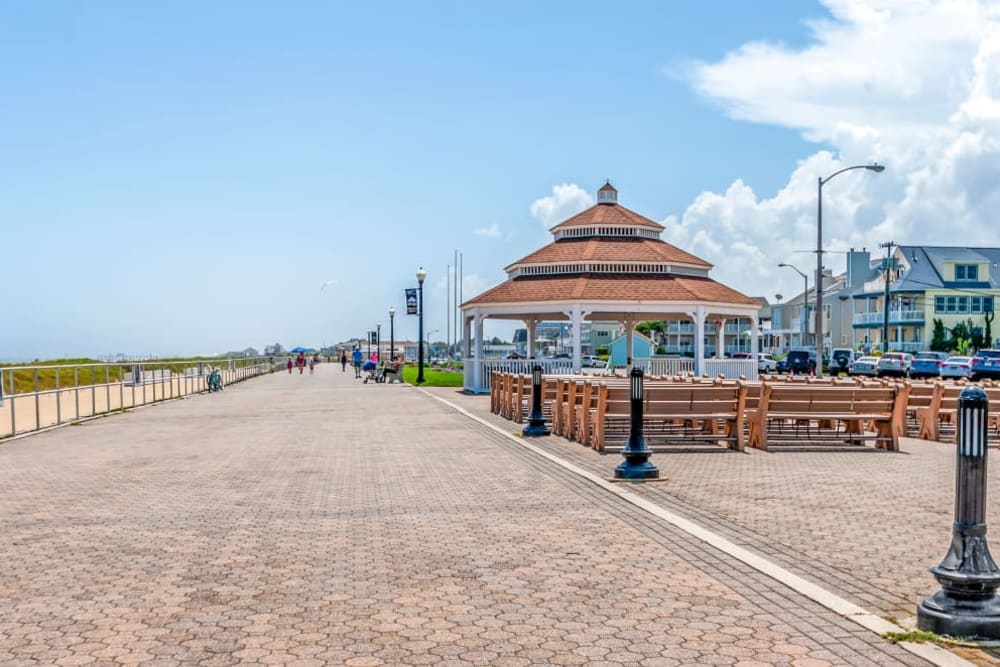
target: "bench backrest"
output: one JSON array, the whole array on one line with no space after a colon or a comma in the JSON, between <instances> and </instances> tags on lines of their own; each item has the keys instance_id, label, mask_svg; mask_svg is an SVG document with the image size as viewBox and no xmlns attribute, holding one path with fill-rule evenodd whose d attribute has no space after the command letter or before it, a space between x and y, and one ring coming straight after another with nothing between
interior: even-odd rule
<instances>
[{"instance_id":1,"label":"bench backrest","mask_svg":"<svg viewBox=\"0 0 1000 667\"><path fill-rule=\"evenodd\" d=\"M761 403L766 405L767 413L800 414L807 416L815 414L839 415L837 414L892 415L897 391L890 387L851 387L808 385L766 384Z\"/></svg>"}]
</instances>

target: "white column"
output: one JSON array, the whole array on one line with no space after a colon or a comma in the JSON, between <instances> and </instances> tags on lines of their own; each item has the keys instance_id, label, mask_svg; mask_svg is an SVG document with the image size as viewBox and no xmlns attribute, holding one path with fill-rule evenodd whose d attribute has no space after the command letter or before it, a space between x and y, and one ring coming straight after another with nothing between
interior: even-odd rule
<instances>
[{"instance_id":1,"label":"white column","mask_svg":"<svg viewBox=\"0 0 1000 667\"><path fill-rule=\"evenodd\" d=\"M527 328L527 334L528 338L527 345L527 354L529 358L535 358L535 337L537 324L537 320L532 318L532 319L525 320Z\"/></svg>"},{"instance_id":2,"label":"white column","mask_svg":"<svg viewBox=\"0 0 1000 667\"><path fill-rule=\"evenodd\" d=\"M571 313L571 331L573 347L572 360L573 368L573 372L578 375L581 371L581 356L582 352L581 335L581 326L582 314L579 304L575 304L572 308Z\"/></svg>"},{"instance_id":3,"label":"white column","mask_svg":"<svg viewBox=\"0 0 1000 667\"><path fill-rule=\"evenodd\" d=\"M724 330L726 319L724 318L717 322L716 341L716 359L724 359L725 334Z\"/></svg>"},{"instance_id":4,"label":"white column","mask_svg":"<svg viewBox=\"0 0 1000 667\"><path fill-rule=\"evenodd\" d=\"M705 371L704 339L705 333L705 324L707 314L703 306L698 306L694 313L689 313L695 323L694 358L695 375L699 376L703 375Z\"/></svg>"},{"instance_id":5,"label":"white column","mask_svg":"<svg viewBox=\"0 0 1000 667\"><path fill-rule=\"evenodd\" d=\"M760 352L759 341L759 326L757 317L755 313L750 319L751 325L750 352L755 355Z\"/></svg>"},{"instance_id":6,"label":"white column","mask_svg":"<svg viewBox=\"0 0 1000 667\"><path fill-rule=\"evenodd\" d=\"M463 335L464 359L470 359L472 350L471 345L471 329L472 317L465 315L463 317Z\"/></svg>"},{"instance_id":7,"label":"white column","mask_svg":"<svg viewBox=\"0 0 1000 667\"><path fill-rule=\"evenodd\" d=\"M482 391L485 386L485 364L483 340L483 324L485 318L477 308L474 312L475 324L475 350L476 384L477 391Z\"/></svg>"}]
</instances>

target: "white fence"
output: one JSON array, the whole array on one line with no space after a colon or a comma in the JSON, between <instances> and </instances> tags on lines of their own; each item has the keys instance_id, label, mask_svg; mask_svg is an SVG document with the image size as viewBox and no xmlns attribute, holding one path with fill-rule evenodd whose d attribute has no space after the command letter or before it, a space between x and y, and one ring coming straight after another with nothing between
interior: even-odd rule
<instances>
[{"instance_id":1,"label":"white fence","mask_svg":"<svg viewBox=\"0 0 1000 667\"><path fill-rule=\"evenodd\" d=\"M489 392L491 374L495 372L522 374L530 374L534 365L540 364L545 375L562 374L572 374L572 359L550 359L488 360L464 359L463 387L466 391L474 393ZM754 381L758 380L758 368L756 360L732 359L704 359L704 373L711 377L722 375L728 378L744 377L748 380ZM634 365L653 375L677 375L695 373L694 358L634 358ZM597 370L598 375L604 371Z\"/></svg>"}]
</instances>

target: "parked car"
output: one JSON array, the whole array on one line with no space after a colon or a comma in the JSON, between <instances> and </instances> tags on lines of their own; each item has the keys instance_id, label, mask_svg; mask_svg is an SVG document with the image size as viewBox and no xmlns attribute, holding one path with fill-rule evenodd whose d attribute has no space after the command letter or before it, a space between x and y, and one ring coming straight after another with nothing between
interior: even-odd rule
<instances>
[{"instance_id":1,"label":"parked car","mask_svg":"<svg viewBox=\"0 0 1000 667\"><path fill-rule=\"evenodd\" d=\"M893 352L886 352L879 358L877 370L879 377L886 376L890 376L907 377L909 373L912 362L912 355L907 353Z\"/></svg>"},{"instance_id":2,"label":"parked car","mask_svg":"<svg viewBox=\"0 0 1000 667\"><path fill-rule=\"evenodd\" d=\"M777 366L777 362L771 354L763 353L757 355L758 365L758 372L767 373L771 373L776 372Z\"/></svg>"},{"instance_id":3,"label":"parked car","mask_svg":"<svg viewBox=\"0 0 1000 667\"><path fill-rule=\"evenodd\" d=\"M855 359L854 349L846 348L834 348L831 352L828 367L828 372L835 374L842 372L848 373L851 362Z\"/></svg>"},{"instance_id":4,"label":"parked car","mask_svg":"<svg viewBox=\"0 0 1000 667\"><path fill-rule=\"evenodd\" d=\"M910 369L910 377L914 378L925 377L939 377L941 373L941 366L950 356L943 352L927 351L929 352L918 352L914 357Z\"/></svg>"},{"instance_id":5,"label":"parked car","mask_svg":"<svg viewBox=\"0 0 1000 667\"><path fill-rule=\"evenodd\" d=\"M581 365L584 367L592 367L590 368L604 367L607 363L595 355L584 355L581 359Z\"/></svg>"},{"instance_id":6,"label":"parked car","mask_svg":"<svg viewBox=\"0 0 1000 667\"><path fill-rule=\"evenodd\" d=\"M787 371L794 374L798 373L807 374L814 372L816 367L816 354L814 350L802 349L792 349L785 358Z\"/></svg>"},{"instance_id":7,"label":"parked car","mask_svg":"<svg viewBox=\"0 0 1000 667\"><path fill-rule=\"evenodd\" d=\"M783 357L776 361L775 369L775 373L782 374L788 372L787 363L787 358Z\"/></svg>"},{"instance_id":8,"label":"parked car","mask_svg":"<svg viewBox=\"0 0 1000 667\"><path fill-rule=\"evenodd\" d=\"M985 378L1000 379L1000 350L994 349L983 349L978 351L972 359L972 369L971 378L975 380Z\"/></svg>"},{"instance_id":9,"label":"parked car","mask_svg":"<svg viewBox=\"0 0 1000 667\"><path fill-rule=\"evenodd\" d=\"M848 374L852 376L864 375L865 376L878 376L878 366L879 358L872 356L863 356L853 361L849 366Z\"/></svg>"},{"instance_id":10,"label":"parked car","mask_svg":"<svg viewBox=\"0 0 1000 667\"><path fill-rule=\"evenodd\" d=\"M940 378L971 378L973 371L973 358L966 356L954 356L946 359L942 364L940 368Z\"/></svg>"}]
</instances>

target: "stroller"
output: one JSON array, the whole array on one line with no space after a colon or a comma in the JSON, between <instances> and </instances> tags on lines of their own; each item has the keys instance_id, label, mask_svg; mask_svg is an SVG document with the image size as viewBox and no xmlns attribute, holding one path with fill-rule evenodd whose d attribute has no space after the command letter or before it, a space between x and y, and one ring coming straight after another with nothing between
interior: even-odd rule
<instances>
[{"instance_id":1,"label":"stroller","mask_svg":"<svg viewBox=\"0 0 1000 667\"><path fill-rule=\"evenodd\" d=\"M377 363L374 361L369 359L363 363L362 367L362 371L366 372L367 374L364 379L364 383L368 383L369 380L377 381L377 376L376 372L377 368Z\"/></svg>"},{"instance_id":2,"label":"stroller","mask_svg":"<svg viewBox=\"0 0 1000 667\"><path fill-rule=\"evenodd\" d=\"M220 391L223 389L221 374L220 370L216 367L212 367L207 378L207 383L209 392Z\"/></svg>"}]
</instances>

